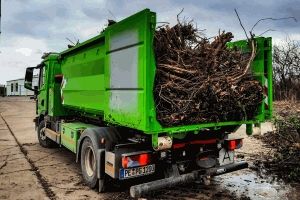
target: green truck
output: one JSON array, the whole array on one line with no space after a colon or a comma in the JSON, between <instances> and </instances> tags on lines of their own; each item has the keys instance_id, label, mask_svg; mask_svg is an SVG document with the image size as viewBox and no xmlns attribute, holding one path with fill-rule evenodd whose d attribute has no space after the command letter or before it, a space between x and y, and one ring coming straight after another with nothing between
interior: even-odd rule
<instances>
[{"instance_id":1,"label":"green truck","mask_svg":"<svg viewBox=\"0 0 300 200\"><path fill-rule=\"evenodd\" d=\"M251 69L255 77L261 84L264 89L264 100L259 107L254 118L243 121L227 121L186 125L171 127L164 127L157 121L153 92L156 68L153 40L156 27L156 13L146 9L118 22L109 26L97 36L64 51L60 53L51 53L44 57L43 61L35 67L26 68L25 82L26 88L35 91L36 97L36 115L35 122L40 145L44 147L63 146L76 154L76 161L81 163L83 179L90 188L98 187L99 192L103 192L110 187L110 179L114 179L124 182L128 180L136 180L139 184L131 186L130 193L132 197L139 197L146 193L157 189L200 180L207 182L211 176L218 175L245 168L249 165L244 161L236 161L234 154L234 150L242 146L242 138L228 139L228 134L232 133L242 125L246 124L246 134L251 134L254 127L272 117L272 49L271 38L259 37L255 39L257 47L257 54L252 64ZM237 47L246 52L250 51L246 40L228 43L228 47ZM39 86L32 89L32 79L34 70L39 70Z\"/></svg>"}]
</instances>

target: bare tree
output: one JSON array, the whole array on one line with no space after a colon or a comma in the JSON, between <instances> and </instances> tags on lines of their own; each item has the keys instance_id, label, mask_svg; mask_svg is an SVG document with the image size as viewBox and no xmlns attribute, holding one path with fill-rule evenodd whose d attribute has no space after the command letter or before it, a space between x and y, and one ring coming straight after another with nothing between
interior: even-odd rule
<instances>
[{"instance_id":1,"label":"bare tree","mask_svg":"<svg viewBox=\"0 0 300 200\"><path fill-rule=\"evenodd\" d=\"M273 64L274 74L273 74L275 86L275 97L277 100L290 99L300 99L300 42L288 39L281 45L274 45L273 50L274 48L273 55Z\"/></svg>"}]
</instances>

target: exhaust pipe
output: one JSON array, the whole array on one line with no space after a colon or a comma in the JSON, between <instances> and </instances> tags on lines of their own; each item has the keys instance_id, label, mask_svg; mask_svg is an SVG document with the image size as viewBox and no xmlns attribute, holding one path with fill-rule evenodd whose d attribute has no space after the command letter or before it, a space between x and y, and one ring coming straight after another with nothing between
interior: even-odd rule
<instances>
[{"instance_id":1,"label":"exhaust pipe","mask_svg":"<svg viewBox=\"0 0 300 200\"><path fill-rule=\"evenodd\" d=\"M220 175L228 173L242 169L247 168L248 168L248 163L246 161L243 161L239 162L226 165L220 167L207 169L205 175L214 176Z\"/></svg>"},{"instance_id":2,"label":"exhaust pipe","mask_svg":"<svg viewBox=\"0 0 300 200\"><path fill-rule=\"evenodd\" d=\"M130 193L131 197L136 198L138 198L145 194L159 189L171 187L180 184L184 184L192 182L197 179L198 173L194 172L193 172L191 173L190 173L178 176L162 179L141 184L133 186L130 187Z\"/></svg>"},{"instance_id":3,"label":"exhaust pipe","mask_svg":"<svg viewBox=\"0 0 300 200\"><path fill-rule=\"evenodd\" d=\"M178 176L175 176L150 182L132 186L130 188L130 194L132 198L138 198L147 193L160 189L172 187L177 185L190 183L195 181L202 177L203 176L215 176L227 173L238 170L243 169L248 167L248 163L244 161L240 162L226 165L220 167L212 168L205 170L205 173L200 173L204 171L202 170L196 171Z\"/></svg>"}]
</instances>

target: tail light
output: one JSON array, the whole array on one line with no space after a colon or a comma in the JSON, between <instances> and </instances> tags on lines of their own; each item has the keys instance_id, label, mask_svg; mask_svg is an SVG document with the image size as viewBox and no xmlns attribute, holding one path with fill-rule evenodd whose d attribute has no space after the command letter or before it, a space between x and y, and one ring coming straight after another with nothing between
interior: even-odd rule
<instances>
[{"instance_id":1,"label":"tail light","mask_svg":"<svg viewBox=\"0 0 300 200\"><path fill-rule=\"evenodd\" d=\"M122 167L125 168L137 167L147 165L151 163L151 155L147 153L141 153L143 154L134 155L122 156Z\"/></svg>"},{"instance_id":2,"label":"tail light","mask_svg":"<svg viewBox=\"0 0 300 200\"><path fill-rule=\"evenodd\" d=\"M243 144L241 137L240 139L231 139L225 140L225 148L227 148L227 149L232 151L232 150L241 148Z\"/></svg>"}]
</instances>

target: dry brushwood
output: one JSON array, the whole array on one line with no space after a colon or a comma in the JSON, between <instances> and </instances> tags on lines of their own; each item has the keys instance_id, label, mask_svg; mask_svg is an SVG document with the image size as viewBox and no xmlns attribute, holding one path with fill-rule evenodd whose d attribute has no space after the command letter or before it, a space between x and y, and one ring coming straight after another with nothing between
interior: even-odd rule
<instances>
[{"instance_id":1,"label":"dry brushwood","mask_svg":"<svg viewBox=\"0 0 300 200\"><path fill-rule=\"evenodd\" d=\"M227 48L226 43L231 41L233 37L232 33L228 32L219 33L211 42L206 38L202 36L192 23L179 22L173 27L166 25L160 28L156 31L154 40L157 68L154 93L158 120L163 126L183 125L210 122L228 121L248 119L253 118L257 109L263 98L261 85L253 77L249 69L256 53L256 49L254 40L249 40L250 53L243 53L239 50L235 48Z\"/></svg>"},{"instance_id":2,"label":"dry brushwood","mask_svg":"<svg viewBox=\"0 0 300 200\"><path fill-rule=\"evenodd\" d=\"M276 131L267 133L261 136L262 141L269 147L274 148L274 154L270 156L269 154L265 155L262 159L256 161L255 163L257 166L264 167L268 172L272 172L278 175L278 177L290 182L292 181L296 182L300 182L300 119L300 114L298 113L291 114L287 116L276 116L274 120L274 124L276 125Z\"/></svg>"}]
</instances>

